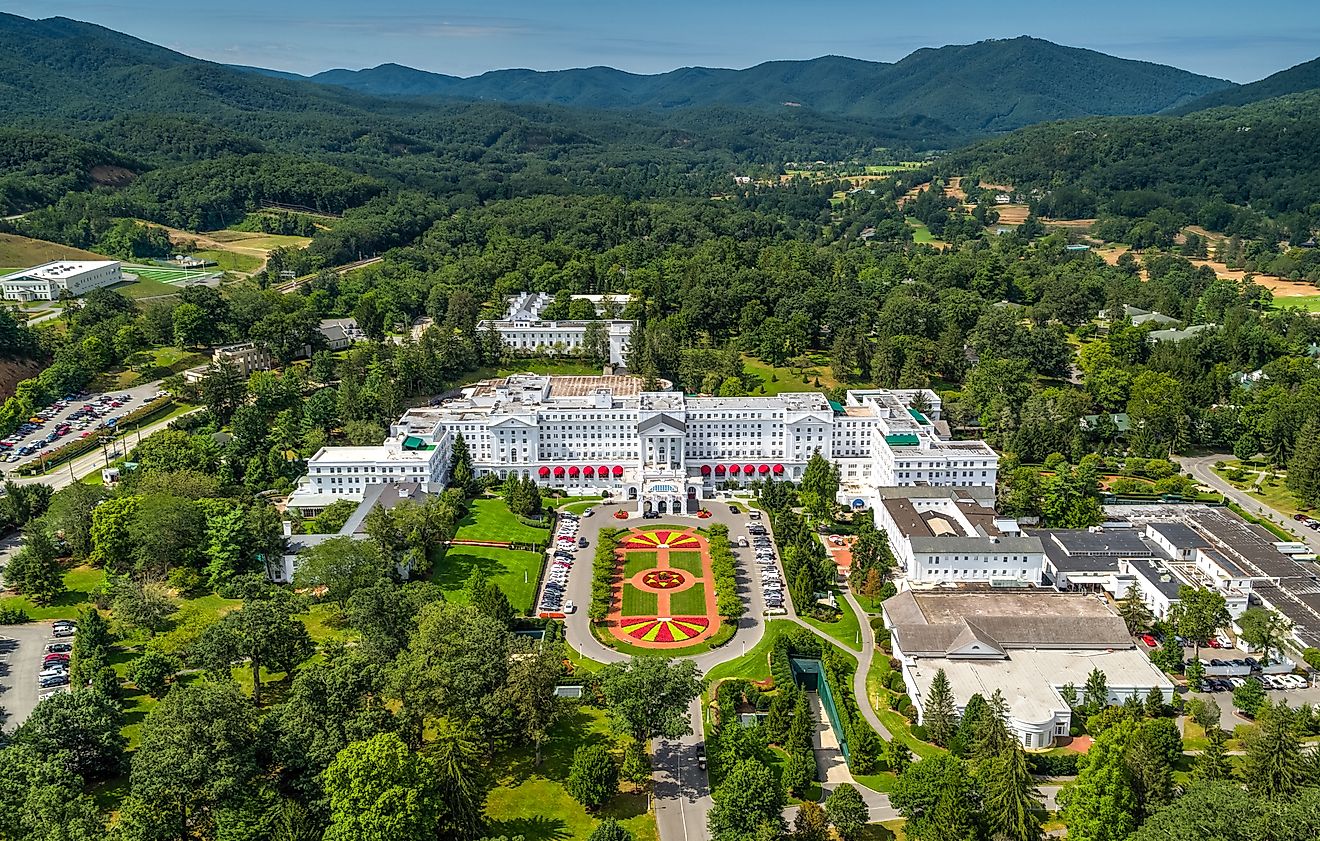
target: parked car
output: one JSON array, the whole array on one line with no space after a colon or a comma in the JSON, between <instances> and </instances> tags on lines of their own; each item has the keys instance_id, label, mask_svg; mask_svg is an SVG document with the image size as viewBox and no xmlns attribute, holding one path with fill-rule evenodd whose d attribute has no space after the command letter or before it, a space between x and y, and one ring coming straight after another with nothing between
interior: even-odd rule
<instances>
[{"instance_id":1,"label":"parked car","mask_svg":"<svg viewBox=\"0 0 1320 841\"><path fill-rule=\"evenodd\" d=\"M589 517L593 516L594 512L594 508L586 508L582 513L582 517Z\"/></svg>"},{"instance_id":2,"label":"parked car","mask_svg":"<svg viewBox=\"0 0 1320 841\"><path fill-rule=\"evenodd\" d=\"M72 645L69 643L50 643L45 647L46 653L69 653L72 649Z\"/></svg>"},{"instance_id":3,"label":"parked car","mask_svg":"<svg viewBox=\"0 0 1320 841\"><path fill-rule=\"evenodd\" d=\"M1149 647L1153 648L1158 647L1158 643L1152 635L1148 634L1143 634L1140 638L1143 643Z\"/></svg>"}]
</instances>

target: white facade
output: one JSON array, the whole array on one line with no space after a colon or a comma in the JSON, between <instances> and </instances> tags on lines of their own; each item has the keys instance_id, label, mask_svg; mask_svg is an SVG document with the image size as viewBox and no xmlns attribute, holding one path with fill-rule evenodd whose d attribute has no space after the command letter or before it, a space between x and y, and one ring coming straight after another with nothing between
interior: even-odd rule
<instances>
[{"instance_id":1,"label":"white facade","mask_svg":"<svg viewBox=\"0 0 1320 841\"><path fill-rule=\"evenodd\" d=\"M379 446L322 447L308 462L307 472L287 502L288 507L300 509L304 516L312 516L339 499L361 501L371 485L417 484L425 492L442 491L448 476L451 439L443 434L436 440L424 440L415 436L402 434L392 436Z\"/></svg>"},{"instance_id":2,"label":"white facade","mask_svg":"<svg viewBox=\"0 0 1320 841\"><path fill-rule=\"evenodd\" d=\"M0 282L5 300L24 301L44 300L57 301L66 292L74 297L80 297L95 289L115 284L124 280L121 263L117 261L53 261L45 264L1 277Z\"/></svg>"},{"instance_id":3,"label":"white facade","mask_svg":"<svg viewBox=\"0 0 1320 841\"><path fill-rule=\"evenodd\" d=\"M510 299L508 310L502 319L479 322L479 329L496 331L505 345L517 351L528 354L581 355L589 329L603 329L608 347L608 358L611 365L624 364L635 322L628 320L546 320L541 318L541 311L553 300L548 294L524 292ZM621 307L631 299L626 295L574 295L574 299L590 301L599 314L609 307Z\"/></svg>"},{"instance_id":4,"label":"white facade","mask_svg":"<svg viewBox=\"0 0 1320 841\"><path fill-rule=\"evenodd\" d=\"M904 494L901 489L880 492L880 501L875 507L876 526L886 533L890 547L909 584L989 583L1005 586L1041 586L1045 550L1039 537L1022 535L1015 520L999 516L970 497L957 494L954 488L947 488L945 493Z\"/></svg>"},{"instance_id":5,"label":"white facade","mask_svg":"<svg viewBox=\"0 0 1320 841\"><path fill-rule=\"evenodd\" d=\"M550 377L525 374L476 384L438 405L411 409L391 427L391 439L417 438L428 443L448 442L462 434L477 475L518 476L577 495L604 495L635 502L640 511L687 509L725 484L743 485L762 478L799 481L811 456L817 452L839 464L845 499L855 492L872 495L876 486L920 483L994 487L997 462L992 450L982 442L953 442L941 437L932 423L917 424L904 401L939 405L932 392L849 392L846 406L837 406L816 392L740 398L690 397L673 391L645 392L635 377ZM364 456L354 453L339 458L354 461ZM923 470L924 480L911 475Z\"/></svg>"}]
</instances>

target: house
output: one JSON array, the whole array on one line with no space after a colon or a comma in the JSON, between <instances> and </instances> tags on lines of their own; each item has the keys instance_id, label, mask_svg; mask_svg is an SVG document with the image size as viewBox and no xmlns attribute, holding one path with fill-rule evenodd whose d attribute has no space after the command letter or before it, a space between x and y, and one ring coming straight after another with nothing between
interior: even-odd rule
<instances>
[{"instance_id":1,"label":"house","mask_svg":"<svg viewBox=\"0 0 1320 841\"><path fill-rule=\"evenodd\" d=\"M374 484L368 487L357 507L339 531L333 534L292 534L292 522L285 520L284 525L285 547L278 560L271 558L267 560L267 575L274 583L291 583L296 569L298 556L303 552L320 543L338 537L349 537L355 540L365 540L368 536L364 529L366 518L373 509L379 507L387 510L406 500L421 503L427 492L423 485L415 482L387 482ZM401 578L408 578L412 570L407 563L400 563L396 570Z\"/></svg>"},{"instance_id":2,"label":"house","mask_svg":"<svg viewBox=\"0 0 1320 841\"><path fill-rule=\"evenodd\" d=\"M1174 329L1154 330L1147 334L1147 341L1152 344L1168 341L1178 343L1197 334L1217 328L1216 324L1199 324L1190 326L1184 329Z\"/></svg>"},{"instance_id":3,"label":"house","mask_svg":"<svg viewBox=\"0 0 1320 841\"><path fill-rule=\"evenodd\" d=\"M348 347L354 342L364 339L365 335L353 317L344 318L322 319L318 328L325 340L327 349L334 351L341 350Z\"/></svg>"},{"instance_id":4,"label":"house","mask_svg":"<svg viewBox=\"0 0 1320 841\"><path fill-rule=\"evenodd\" d=\"M922 722L925 702L936 674L942 670L949 680L959 714L975 693L987 699L998 690L1007 704L1007 725L1026 748L1047 748L1070 731L1073 713L1064 697L1065 686L1081 691L1093 669L1105 674L1109 704L1120 704L1130 697L1143 699L1154 689L1171 702L1174 686L1136 646L1122 619L1098 596L1040 590L1008 591L985 588L961 588L957 590L904 590L882 604L884 626L890 630L894 657L899 661L904 682Z\"/></svg>"}]
</instances>

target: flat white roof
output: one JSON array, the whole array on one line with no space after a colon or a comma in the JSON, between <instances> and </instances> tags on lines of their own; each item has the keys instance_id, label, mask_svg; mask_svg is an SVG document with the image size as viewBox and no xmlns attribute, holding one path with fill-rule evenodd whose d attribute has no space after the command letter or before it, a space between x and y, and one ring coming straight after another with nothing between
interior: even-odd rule
<instances>
[{"instance_id":1,"label":"flat white roof","mask_svg":"<svg viewBox=\"0 0 1320 841\"><path fill-rule=\"evenodd\" d=\"M0 281L13 280L28 278L51 281L64 279L97 269L118 266L120 261L107 260L103 261L81 261L59 260L50 262L1 277Z\"/></svg>"},{"instance_id":2,"label":"flat white roof","mask_svg":"<svg viewBox=\"0 0 1320 841\"><path fill-rule=\"evenodd\" d=\"M367 463L413 461L429 461L435 452L435 448L416 450L403 450L390 448L383 445L373 446L344 446L324 447L313 456L309 463L320 463L325 462L361 465Z\"/></svg>"},{"instance_id":3,"label":"flat white roof","mask_svg":"<svg viewBox=\"0 0 1320 841\"><path fill-rule=\"evenodd\" d=\"M1013 650L1009 659L990 660L936 658L917 658L911 672L922 698L926 697L936 672L942 668L948 677L957 705L964 706L977 693L988 699L997 688L1002 692L1012 717L1024 723L1040 723L1052 718L1055 712L1065 710L1066 705L1055 688L1072 682L1081 691L1090 672L1097 667L1104 673L1111 690L1131 687L1171 689L1173 685L1150 661L1144 653L1136 649L1114 650L1053 649L1049 650Z\"/></svg>"}]
</instances>

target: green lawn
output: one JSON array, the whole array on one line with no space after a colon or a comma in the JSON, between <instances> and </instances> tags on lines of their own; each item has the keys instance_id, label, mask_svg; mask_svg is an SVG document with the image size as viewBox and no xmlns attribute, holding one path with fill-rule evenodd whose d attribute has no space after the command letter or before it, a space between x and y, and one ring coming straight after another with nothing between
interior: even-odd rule
<instances>
[{"instance_id":1,"label":"green lawn","mask_svg":"<svg viewBox=\"0 0 1320 841\"><path fill-rule=\"evenodd\" d=\"M841 615L838 621L832 622L824 622L805 616L800 617L803 621L816 628L847 647L855 651L861 651L859 620L849 603L843 598L842 594L836 592L836 599L841 610Z\"/></svg>"},{"instance_id":2,"label":"green lawn","mask_svg":"<svg viewBox=\"0 0 1320 841\"><path fill-rule=\"evenodd\" d=\"M604 711L596 707L580 706L555 726L543 748L542 765L534 767L532 750L522 749L499 754L494 761L495 786L488 796L485 806L489 837L522 837L528 841L556 841L587 838L602 817L614 817L639 841L656 841L658 835L654 817L647 809L647 797L643 792L629 791L617 795L595 815L590 814L565 791L564 784L571 766L573 752L582 745L605 743L621 757L621 746L611 732Z\"/></svg>"},{"instance_id":3,"label":"green lawn","mask_svg":"<svg viewBox=\"0 0 1320 841\"><path fill-rule=\"evenodd\" d=\"M872 665L867 677L867 693L873 709L882 723L895 738L905 743L918 757L927 758L943 752L943 749L929 743L921 741L912 736L908 720L888 707L888 701L892 694L882 683L890 671L888 656L878 651L872 661Z\"/></svg>"},{"instance_id":4,"label":"green lawn","mask_svg":"<svg viewBox=\"0 0 1320 841\"><path fill-rule=\"evenodd\" d=\"M455 538L462 540L493 541L544 544L549 538L549 529L524 525L508 508L505 502L498 498L481 498L471 501L468 513L460 523Z\"/></svg>"},{"instance_id":5,"label":"green lawn","mask_svg":"<svg viewBox=\"0 0 1320 841\"><path fill-rule=\"evenodd\" d=\"M1290 296L1273 298L1271 308L1276 309L1281 309L1292 307L1309 312L1315 312L1320 311L1320 295L1308 295L1306 296Z\"/></svg>"},{"instance_id":6,"label":"green lawn","mask_svg":"<svg viewBox=\"0 0 1320 841\"><path fill-rule=\"evenodd\" d=\"M656 566L658 555L657 551L626 551L624 555L624 579L630 578L639 572Z\"/></svg>"},{"instance_id":7,"label":"green lawn","mask_svg":"<svg viewBox=\"0 0 1320 841\"><path fill-rule=\"evenodd\" d=\"M705 593L705 585L699 582L687 589L670 594L670 613L674 616L704 616L706 612Z\"/></svg>"},{"instance_id":8,"label":"green lawn","mask_svg":"<svg viewBox=\"0 0 1320 841\"><path fill-rule=\"evenodd\" d=\"M215 268L221 271L231 271L247 273L256 271L262 264L262 260L254 255L221 250L204 250L191 253L192 257L216 263Z\"/></svg>"},{"instance_id":9,"label":"green lawn","mask_svg":"<svg viewBox=\"0 0 1320 841\"><path fill-rule=\"evenodd\" d=\"M156 281L167 285L190 279L205 277L215 272L211 270L194 270L161 266L139 265L124 265L124 271L138 276L140 280L147 280Z\"/></svg>"},{"instance_id":10,"label":"green lawn","mask_svg":"<svg viewBox=\"0 0 1320 841\"><path fill-rule=\"evenodd\" d=\"M924 223L909 219L908 222L909 226L913 228L913 239L914 243L931 243L936 242L934 235Z\"/></svg>"},{"instance_id":11,"label":"green lawn","mask_svg":"<svg viewBox=\"0 0 1320 841\"><path fill-rule=\"evenodd\" d=\"M601 497L569 497L558 500L555 500L551 506L562 512L580 515L588 508L592 508L600 504L603 498Z\"/></svg>"},{"instance_id":12,"label":"green lawn","mask_svg":"<svg viewBox=\"0 0 1320 841\"><path fill-rule=\"evenodd\" d=\"M181 289L148 276L140 276L136 282L124 282L110 287L131 299L140 299L144 298L179 294Z\"/></svg>"},{"instance_id":13,"label":"green lawn","mask_svg":"<svg viewBox=\"0 0 1320 841\"><path fill-rule=\"evenodd\" d=\"M776 367L750 356L744 355L742 359L748 382L752 385L751 394L755 396L771 396L787 392L806 392L819 391L839 385L832 373L828 356L818 351L807 354L811 364L801 373L782 367ZM818 380L822 383L819 387L814 384Z\"/></svg>"},{"instance_id":14,"label":"green lawn","mask_svg":"<svg viewBox=\"0 0 1320 841\"><path fill-rule=\"evenodd\" d=\"M793 627L793 623L786 621L766 621L763 639L745 654L714 666L706 675L708 685L712 687L721 679L739 678L751 681L762 681L770 678L769 656L777 639L781 633Z\"/></svg>"},{"instance_id":15,"label":"green lawn","mask_svg":"<svg viewBox=\"0 0 1320 841\"><path fill-rule=\"evenodd\" d=\"M441 587L448 599L459 602L465 601L464 586L474 572L480 571L501 588L516 611L526 612L531 609L536 586L544 556L538 553L479 546L454 546L441 559L433 559L432 581Z\"/></svg>"},{"instance_id":16,"label":"green lawn","mask_svg":"<svg viewBox=\"0 0 1320 841\"><path fill-rule=\"evenodd\" d=\"M701 555L700 551L672 550L669 553L669 563L671 568L682 570L697 576L702 575L702 566Z\"/></svg>"},{"instance_id":17,"label":"green lawn","mask_svg":"<svg viewBox=\"0 0 1320 841\"><path fill-rule=\"evenodd\" d=\"M63 577L67 591L48 606L38 606L26 596L22 595L11 596L0 599L0 608L23 608L30 618L34 620L76 619L83 608L90 605L90 592L105 582L105 574L103 570L84 565L68 570Z\"/></svg>"},{"instance_id":18,"label":"green lawn","mask_svg":"<svg viewBox=\"0 0 1320 841\"><path fill-rule=\"evenodd\" d=\"M657 613L657 594L639 589L629 584L623 584L621 615L628 617L655 617Z\"/></svg>"},{"instance_id":19,"label":"green lawn","mask_svg":"<svg viewBox=\"0 0 1320 841\"><path fill-rule=\"evenodd\" d=\"M556 376L600 376L603 367L575 359L521 358L512 360L499 367L488 366L480 368L470 374L464 375L467 381L504 377L514 374L530 372L534 374Z\"/></svg>"}]
</instances>

